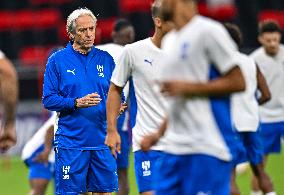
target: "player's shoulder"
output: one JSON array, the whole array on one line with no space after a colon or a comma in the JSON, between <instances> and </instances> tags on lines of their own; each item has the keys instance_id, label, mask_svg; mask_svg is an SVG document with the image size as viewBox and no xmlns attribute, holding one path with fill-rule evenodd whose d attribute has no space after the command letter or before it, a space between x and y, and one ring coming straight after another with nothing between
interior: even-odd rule
<instances>
[{"instance_id":1,"label":"player's shoulder","mask_svg":"<svg viewBox=\"0 0 284 195\"><path fill-rule=\"evenodd\" d=\"M266 55L264 51L264 48L262 47L260 47L258 48L251 53L250 56L251 57L255 59L262 57L265 57Z\"/></svg>"},{"instance_id":2,"label":"player's shoulder","mask_svg":"<svg viewBox=\"0 0 284 195\"><path fill-rule=\"evenodd\" d=\"M203 16L197 15L195 19L194 17L193 24L195 28L196 29L202 31L211 32L220 31L224 31L225 29L223 25L219 22L213 19Z\"/></svg>"},{"instance_id":3,"label":"player's shoulder","mask_svg":"<svg viewBox=\"0 0 284 195\"><path fill-rule=\"evenodd\" d=\"M56 58L60 58L65 56L66 52L66 48L61 48L53 52L52 53L49 57L48 59L51 60L55 60Z\"/></svg>"},{"instance_id":4,"label":"player's shoulder","mask_svg":"<svg viewBox=\"0 0 284 195\"><path fill-rule=\"evenodd\" d=\"M105 50L97 48L98 47L94 47L92 50L93 54L101 57L104 59L109 59L113 60L113 58L109 52Z\"/></svg>"},{"instance_id":5,"label":"player's shoulder","mask_svg":"<svg viewBox=\"0 0 284 195\"><path fill-rule=\"evenodd\" d=\"M253 58L247 54L241 52L237 52L236 56L238 61L241 63L250 64L255 64L255 62Z\"/></svg>"},{"instance_id":6,"label":"player's shoulder","mask_svg":"<svg viewBox=\"0 0 284 195\"><path fill-rule=\"evenodd\" d=\"M143 49L144 48L148 46L146 45L149 45L150 38L145 38L147 39L140 40L130 44L127 44L125 47L126 50L137 51L139 51L139 49ZM141 53L141 50L140 51Z\"/></svg>"},{"instance_id":7,"label":"player's shoulder","mask_svg":"<svg viewBox=\"0 0 284 195\"><path fill-rule=\"evenodd\" d=\"M108 43L104 44L95 46L97 49L105 51L119 49L123 48L123 46L113 43Z\"/></svg>"}]
</instances>

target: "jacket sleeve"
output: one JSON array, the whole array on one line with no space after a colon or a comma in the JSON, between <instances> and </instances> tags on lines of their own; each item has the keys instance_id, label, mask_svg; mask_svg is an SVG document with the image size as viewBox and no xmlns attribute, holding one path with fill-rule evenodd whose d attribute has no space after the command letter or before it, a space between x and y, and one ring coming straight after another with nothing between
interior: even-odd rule
<instances>
[{"instance_id":1,"label":"jacket sleeve","mask_svg":"<svg viewBox=\"0 0 284 195\"><path fill-rule=\"evenodd\" d=\"M54 55L49 58L49 59L47 63L44 76L43 93L42 99L43 105L46 109L53 111L61 112L64 111L71 111L75 109L74 104L74 102L76 98L66 98L61 95L59 88L59 74L56 68L55 58L54 60Z\"/></svg>"}]
</instances>

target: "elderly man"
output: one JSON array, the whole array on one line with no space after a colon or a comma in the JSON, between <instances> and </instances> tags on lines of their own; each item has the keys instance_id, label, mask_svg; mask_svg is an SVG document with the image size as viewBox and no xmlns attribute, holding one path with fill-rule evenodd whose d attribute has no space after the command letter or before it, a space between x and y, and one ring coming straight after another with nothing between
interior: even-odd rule
<instances>
[{"instance_id":1,"label":"elderly man","mask_svg":"<svg viewBox=\"0 0 284 195\"><path fill-rule=\"evenodd\" d=\"M58 127L55 131L55 148L56 152L55 163L56 185L56 193L64 195L84 193L91 192L95 195L108 195L117 190L118 186L117 169L115 159L112 155L108 146L104 144L106 133L106 102L110 81L111 75L115 65L112 57L106 52L98 49L93 46L95 38L96 23L97 19L91 11L86 8L81 8L72 12L67 19L67 31L71 40L67 47L57 52L49 58L44 75L43 102L45 108L59 113Z\"/></svg>"}]
</instances>

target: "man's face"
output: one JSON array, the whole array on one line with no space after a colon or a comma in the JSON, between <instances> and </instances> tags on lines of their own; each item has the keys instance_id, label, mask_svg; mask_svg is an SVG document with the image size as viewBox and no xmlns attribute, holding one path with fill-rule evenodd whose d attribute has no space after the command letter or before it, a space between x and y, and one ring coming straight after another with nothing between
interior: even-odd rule
<instances>
[{"instance_id":1,"label":"man's face","mask_svg":"<svg viewBox=\"0 0 284 195\"><path fill-rule=\"evenodd\" d=\"M277 54L278 52L281 39L281 34L278 32L264 32L266 33L262 33L259 37L259 42L261 43L265 50L267 54L273 56Z\"/></svg>"},{"instance_id":2,"label":"man's face","mask_svg":"<svg viewBox=\"0 0 284 195\"><path fill-rule=\"evenodd\" d=\"M135 38L135 32L133 27L132 26L128 26L115 33L114 37L115 41L121 43L119 44L124 45L129 44L133 42Z\"/></svg>"},{"instance_id":3,"label":"man's face","mask_svg":"<svg viewBox=\"0 0 284 195\"><path fill-rule=\"evenodd\" d=\"M94 43L95 37L95 31L96 25L94 21L91 16L87 15L81 15L83 16L79 16L76 21L76 27L75 31L73 35L74 37L73 39L75 44L76 44L81 48L88 49L92 47Z\"/></svg>"}]
</instances>

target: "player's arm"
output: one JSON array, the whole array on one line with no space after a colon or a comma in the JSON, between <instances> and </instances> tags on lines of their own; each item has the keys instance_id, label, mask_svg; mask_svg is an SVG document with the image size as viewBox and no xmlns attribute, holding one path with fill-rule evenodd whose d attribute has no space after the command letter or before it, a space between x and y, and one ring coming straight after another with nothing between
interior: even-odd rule
<instances>
[{"instance_id":1,"label":"player's arm","mask_svg":"<svg viewBox=\"0 0 284 195\"><path fill-rule=\"evenodd\" d=\"M259 99L258 97L258 101L259 105L261 105L265 103L271 99L271 94L268 86L264 77L259 68L257 64L256 63L257 75L257 87L261 95Z\"/></svg>"},{"instance_id":2,"label":"player's arm","mask_svg":"<svg viewBox=\"0 0 284 195\"><path fill-rule=\"evenodd\" d=\"M45 71L44 77L43 94L42 101L45 108L52 111L57 111L59 112L69 110L74 110L75 108L75 99L77 98L65 98L60 94L59 85L59 81L60 77L58 71L56 67L55 58L53 54L48 60Z\"/></svg>"},{"instance_id":3,"label":"player's arm","mask_svg":"<svg viewBox=\"0 0 284 195\"><path fill-rule=\"evenodd\" d=\"M109 146L113 155L116 156L116 152L120 153L120 146L121 142L120 137L117 130L117 118L120 113L121 101L121 97L122 89L124 88L114 85L116 84L111 83L108 94L106 111L107 109L107 123L108 125L107 130L107 134L105 142L106 145Z\"/></svg>"},{"instance_id":4,"label":"player's arm","mask_svg":"<svg viewBox=\"0 0 284 195\"><path fill-rule=\"evenodd\" d=\"M45 135L44 146L44 150L39 154L38 155L35 159L37 162L47 163L48 162L48 158L50 153L52 149L53 144L54 130L54 125L50 125L50 126L47 131Z\"/></svg>"},{"instance_id":5,"label":"player's arm","mask_svg":"<svg viewBox=\"0 0 284 195\"><path fill-rule=\"evenodd\" d=\"M121 55L118 60L118 64L116 65L112 74L111 82L108 94L106 109L107 111L107 123L108 125L107 130L107 134L105 142L106 145L109 146L113 155L116 156L116 152L120 152L120 148L121 140L117 130L117 118L119 114L122 110L123 106L121 106L122 91L130 75L130 64L131 64L129 55L128 50L124 48L124 49Z\"/></svg>"},{"instance_id":6,"label":"player's arm","mask_svg":"<svg viewBox=\"0 0 284 195\"><path fill-rule=\"evenodd\" d=\"M161 87L162 92L166 94L166 95L175 96L190 96L188 97L197 96L221 96L228 95L234 92L243 91L245 88L245 82L243 76L239 67L237 66L236 66L230 70L229 71L229 72L222 76L216 79L212 80L208 82L201 83L186 81L174 80L176 81L168 81L162 82L162 89Z\"/></svg>"},{"instance_id":7,"label":"player's arm","mask_svg":"<svg viewBox=\"0 0 284 195\"><path fill-rule=\"evenodd\" d=\"M18 79L16 71L13 65L8 59L4 57L4 58L0 59L0 94L3 104L4 114L0 135L0 150L4 152L14 145L15 145L16 141L15 122L17 102L18 102Z\"/></svg>"},{"instance_id":8,"label":"player's arm","mask_svg":"<svg viewBox=\"0 0 284 195\"><path fill-rule=\"evenodd\" d=\"M54 56L51 56L48 61L45 72L44 77L43 94L42 101L45 108L52 111L57 111L59 112L68 110L69 111L73 110L76 108L87 108L93 106L95 106L100 103L101 99L99 95L95 92L90 94L85 95L84 97L72 98L63 97L59 89L59 74L57 70L55 61Z\"/></svg>"},{"instance_id":9,"label":"player's arm","mask_svg":"<svg viewBox=\"0 0 284 195\"><path fill-rule=\"evenodd\" d=\"M156 133L153 133L149 135L144 136L141 141L141 149L144 151L149 151L152 146L156 144L165 133L167 128L168 120L169 119L165 119L159 129Z\"/></svg>"}]
</instances>

